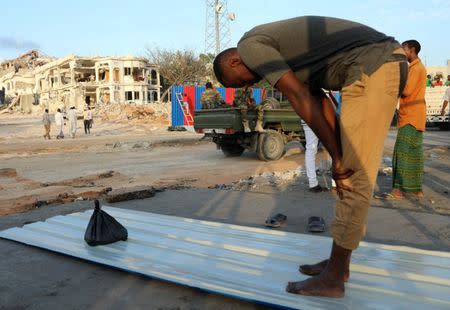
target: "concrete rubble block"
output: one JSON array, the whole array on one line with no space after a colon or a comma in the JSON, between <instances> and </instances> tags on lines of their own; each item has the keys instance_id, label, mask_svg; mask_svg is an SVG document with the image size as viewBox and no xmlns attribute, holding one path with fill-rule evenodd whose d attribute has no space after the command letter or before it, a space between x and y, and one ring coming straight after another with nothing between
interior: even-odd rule
<instances>
[{"instance_id":1,"label":"concrete rubble block","mask_svg":"<svg viewBox=\"0 0 450 310\"><path fill-rule=\"evenodd\" d=\"M17 171L15 169L11 168L4 168L0 169L0 177L16 177L17 175Z\"/></svg>"},{"instance_id":2,"label":"concrete rubble block","mask_svg":"<svg viewBox=\"0 0 450 310\"><path fill-rule=\"evenodd\" d=\"M156 192L155 188L151 186L136 186L138 187L121 188L112 190L106 195L105 200L109 203L132 200L137 199L142 199L149 198L154 196Z\"/></svg>"}]
</instances>

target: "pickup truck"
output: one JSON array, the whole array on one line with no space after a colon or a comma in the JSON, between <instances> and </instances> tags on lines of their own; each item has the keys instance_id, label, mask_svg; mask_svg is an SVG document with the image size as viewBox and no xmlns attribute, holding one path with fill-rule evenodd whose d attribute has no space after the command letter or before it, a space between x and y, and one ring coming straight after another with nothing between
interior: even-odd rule
<instances>
[{"instance_id":1,"label":"pickup truck","mask_svg":"<svg viewBox=\"0 0 450 310\"><path fill-rule=\"evenodd\" d=\"M197 133L204 134L206 138L210 138L227 157L236 157L241 155L246 149L256 153L259 159L265 161L272 161L280 159L285 153L285 145L291 141L298 141L305 145L305 139L303 129L300 122L300 118L292 108L289 103L283 104L278 104L277 108L264 111L264 116L263 125L265 132L261 133L253 131L249 133L245 133L242 123L240 109L232 107L228 108L206 109L196 110L194 116L194 128ZM247 114L250 128L254 129L256 121L256 111L249 110Z\"/></svg>"}]
</instances>

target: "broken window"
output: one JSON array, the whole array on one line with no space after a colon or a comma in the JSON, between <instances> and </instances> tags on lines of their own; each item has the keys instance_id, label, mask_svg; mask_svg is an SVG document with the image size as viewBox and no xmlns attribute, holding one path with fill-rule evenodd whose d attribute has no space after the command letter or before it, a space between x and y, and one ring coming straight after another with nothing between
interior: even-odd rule
<instances>
[{"instance_id":1,"label":"broken window","mask_svg":"<svg viewBox=\"0 0 450 310\"><path fill-rule=\"evenodd\" d=\"M151 70L151 74L152 84L154 80L155 81L154 83L156 84L157 77L157 73L156 70Z\"/></svg>"},{"instance_id":2,"label":"broken window","mask_svg":"<svg viewBox=\"0 0 450 310\"><path fill-rule=\"evenodd\" d=\"M153 99L154 103L156 101L158 101L158 94L155 90L155 92L153 92Z\"/></svg>"},{"instance_id":3,"label":"broken window","mask_svg":"<svg viewBox=\"0 0 450 310\"><path fill-rule=\"evenodd\" d=\"M139 100L139 94L141 94L137 91L135 91L134 94L134 98L135 100Z\"/></svg>"},{"instance_id":4,"label":"broken window","mask_svg":"<svg viewBox=\"0 0 450 310\"><path fill-rule=\"evenodd\" d=\"M132 73L134 81L138 82L141 81L145 81L145 77L144 77L142 69L137 67L133 67L133 69Z\"/></svg>"},{"instance_id":5,"label":"broken window","mask_svg":"<svg viewBox=\"0 0 450 310\"><path fill-rule=\"evenodd\" d=\"M133 100L132 95L132 91L126 91L125 94L125 100Z\"/></svg>"},{"instance_id":6,"label":"broken window","mask_svg":"<svg viewBox=\"0 0 450 310\"><path fill-rule=\"evenodd\" d=\"M126 76L131 75L131 68L129 67L125 67L124 70L124 75Z\"/></svg>"},{"instance_id":7,"label":"broken window","mask_svg":"<svg viewBox=\"0 0 450 310\"><path fill-rule=\"evenodd\" d=\"M113 73L113 80L114 82L118 82L119 80L119 68L114 68Z\"/></svg>"}]
</instances>

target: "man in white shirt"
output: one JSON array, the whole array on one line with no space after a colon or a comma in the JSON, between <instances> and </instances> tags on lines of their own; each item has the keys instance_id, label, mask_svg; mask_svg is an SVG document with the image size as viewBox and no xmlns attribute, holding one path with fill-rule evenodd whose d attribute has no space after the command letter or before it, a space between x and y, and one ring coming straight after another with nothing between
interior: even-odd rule
<instances>
[{"instance_id":1,"label":"man in white shirt","mask_svg":"<svg viewBox=\"0 0 450 310\"><path fill-rule=\"evenodd\" d=\"M64 137L63 129L64 123L64 119L63 114L62 114L60 109L58 108L56 113L55 116L55 124L57 128L58 134L56 138L59 139L63 139Z\"/></svg>"},{"instance_id":2,"label":"man in white shirt","mask_svg":"<svg viewBox=\"0 0 450 310\"><path fill-rule=\"evenodd\" d=\"M90 134L90 130L93 118L92 112L89 106L88 106L86 110L84 110L83 115L84 122L84 126L85 134Z\"/></svg>"},{"instance_id":3,"label":"man in white shirt","mask_svg":"<svg viewBox=\"0 0 450 310\"><path fill-rule=\"evenodd\" d=\"M443 102L443 106L441 111L441 115L444 116L445 114L445 110L447 106L449 101L450 101L450 87L448 87L445 92L443 99L444 100ZM449 120L450 122L450 119Z\"/></svg>"},{"instance_id":4,"label":"man in white shirt","mask_svg":"<svg viewBox=\"0 0 450 310\"><path fill-rule=\"evenodd\" d=\"M77 112L74 106L72 106L69 110L67 114L69 122L69 131L72 138L75 138L75 136L77 129Z\"/></svg>"}]
</instances>

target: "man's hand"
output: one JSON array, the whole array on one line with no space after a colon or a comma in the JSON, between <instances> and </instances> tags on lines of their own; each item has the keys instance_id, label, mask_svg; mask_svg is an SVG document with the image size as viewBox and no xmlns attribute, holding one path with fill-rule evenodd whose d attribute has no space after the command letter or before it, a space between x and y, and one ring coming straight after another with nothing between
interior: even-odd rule
<instances>
[{"instance_id":1,"label":"man's hand","mask_svg":"<svg viewBox=\"0 0 450 310\"><path fill-rule=\"evenodd\" d=\"M279 90L286 96L296 112L308 125L318 137L330 154L333 162L340 162L342 157L341 147L337 137L339 133L335 131L335 127L330 125L324 114L321 100L313 96L310 91L308 86L298 80L294 73L291 71L287 71L280 79L275 86Z\"/></svg>"},{"instance_id":2,"label":"man's hand","mask_svg":"<svg viewBox=\"0 0 450 310\"><path fill-rule=\"evenodd\" d=\"M332 177L335 181L336 185L336 190L338 195L341 200L343 199L343 191L352 191L352 185L349 179L354 173L354 171L350 169L342 168L336 168L334 165L332 168Z\"/></svg>"},{"instance_id":3,"label":"man's hand","mask_svg":"<svg viewBox=\"0 0 450 310\"><path fill-rule=\"evenodd\" d=\"M445 109L442 109L441 112L441 116L445 116Z\"/></svg>"}]
</instances>

